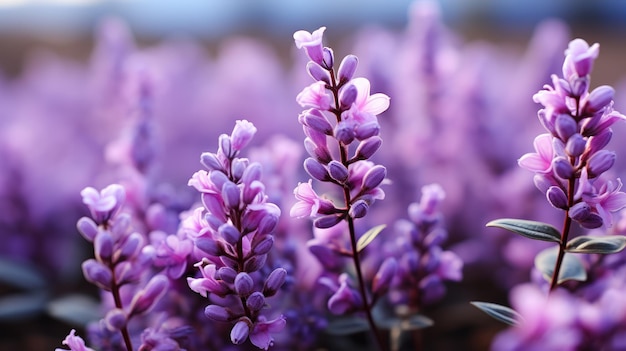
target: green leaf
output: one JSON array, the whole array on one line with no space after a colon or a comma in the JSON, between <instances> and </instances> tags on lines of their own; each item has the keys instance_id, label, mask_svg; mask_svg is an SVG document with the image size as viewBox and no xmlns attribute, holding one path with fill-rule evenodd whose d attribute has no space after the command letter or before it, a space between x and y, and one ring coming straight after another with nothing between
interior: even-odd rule
<instances>
[{"instance_id":1,"label":"green leaf","mask_svg":"<svg viewBox=\"0 0 626 351\"><path fill-rule=\"evenodd\" d=\"M363 318L355 317L346 317L331 321L327 327L326 332L333 335L349 335L370 330L369 325Z\"/></svg>"},{"instance_id":2,"label":"green leaf","mask_svg":"<svg viewBox=\"0 0 626 351\"><path fill-rule=\"evenodd\" d=\"M74 294L59 298L48 303L47 308L48 313L53 317L73 325L83 326L92 321L97 320L103 317L101 312L100 303L92 297L84 295Z\"/></svg>"},{"instance_id":3,"label":"green leaf","mask_svg":"<svg viewBox=\"0 0 626 351\"><path fill-rule=\"evenodd\" d=\"M575 255L565 253L557 282L558 285L568 280L585 281L587 278L587 274L581 260ZM543 275L544 279L549 282L551 282L558 254L558 247L553 247L541 251L535 258L535 266Z\"/></svg>"},{"instance_id":4,"label":"green leaf","mask_svg":"<svg viewBox=\"0 0 626 351\"><path fill-rule=\"evenodd\" d=\"M474 301L470 303L493 318L501 322L505 323L509 325L514 326L518 325L523 319L520 314L511 308L493 303Z\"/></svg>"},{"instance_id":5,"label":"green leaf","mask_svg":"<svg viewBox=\"0 0 626 351\"><path fill-rule=\"evenodd\" d=\"M608 254L620 252L626 247L626 236L618 235L611 235L609 236L582 236L574 238L567 243L566 248L566 252L577 253L600 254Z\"/></svg>"},{"instance_id":6,"label":"green leaf","mask_svg":"<svg viewBox=\"0 0 626 351\"><path fill-rule=\"evenodd\" d=\"M360 237L357 243L357 252L361 251L375 239L378 235L386 226L387 225L383 224L374 227L370 229Z\"/></svg>"},{"instance_id":7,"label":"green leaf","mask_svg":"<svg viewBox=\"0 0 626 351\"><path fill-rule=\"evenodd\" d=\"M41 273L32 266L16 262L6 259L0 259L0 282L3 282L11 286L28 290L38 290L43 288L46 286L46 282Z\"/></svg>"},{"instance_id":8,"label":"green leaf","mask_svg":"<svg viewBox=\"0 0 626 351\"><path fill-rule=\"evenodd\" d=\"M499 227L532 239L552 242L561 243L561 233L554 227L548 224L540 222L527 220L502 218L504 219L500 219L494 220L486 224L487 227Z\"/></svg>"},{"instance_id":9,"label":"green leaf","mask_svg":"<svg viewBox=\"0 0 626 351\"><path fill-rule=\"evenodd\" d=\"M47 299L47 294L40 292L32 292L34 293L6 295L0 298L0 321L3 322L7 321L10 322L17 319L25 319L35 317L44 311Z\"/></svg>"}]
</instances>

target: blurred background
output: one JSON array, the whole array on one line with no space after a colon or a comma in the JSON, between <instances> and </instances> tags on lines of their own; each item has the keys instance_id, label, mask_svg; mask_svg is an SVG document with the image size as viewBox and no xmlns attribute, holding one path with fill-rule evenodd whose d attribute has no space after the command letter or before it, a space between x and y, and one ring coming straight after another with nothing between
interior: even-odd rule
<instances>
[{"instance_id":1,"label":"blurred background","mask_svg":"<svg viewBox=\"0 0 626 351\"><path fill-rule=\"evenodd\" d=\"M301 127L296 123L277 123L265 116L297 116L300 111L293 98L307 82L302 55L294 54L293 31L327 26L325 41L343 55L352 52L363 59L362 73L372 79L373 91L383 91L393 97L388 131L407 114L393 104L404 101L385 66L397 54L407 60L408 42L427 30L431 20L441 33L444 62L448 46L454 47L455 73L447 76L446 68L434 75L459 78L459 85L489 85L478 111L489 111L485 121L508 114L536 121L531 98L552 73L558 73L567 41L576 37L602 44L591 85L610 84L617 88L616 107L625 106L626 2L619 0L435 0L436 14L414 14L414 6L422 1L334 0L298 1L274 0L178 0L0 0L0 273L0 350L48 350L58 347L70 328L94 315L68 317L66 297L77 291L96 298L96 289L85 284L80 271L80 262L91 255L90 248L76 232L75 221L87 213L77 193L86 186L103 186L128 174L121 170L125 157L117 154L115 141L124 139L138 120L135 106L143 103L137 92L145 83L156 101L150 110L159 126L155 130L160 142L151 175L152 183L166 184L149 196L180 210L193 203L185 182L198 167L198 153L215 148L217 134L229 131L235 118L249 118L259 126L260 143L277 133L289 135L301 146ZM495 152L479 156L495 178L526 182L530 190L501 182L499 190L473 200L486 213L463 212L463 191L455 195L455 179L444 185L451 199L445 214L450 220L451 242L466 262L465 282L453 288L448 299L430 311L440 325L425 336L434 339L458 338L460 342L432 342L432 350L485 350L493 336L504 328L468 306L467 300L480 299L506 304L508 287L528 280L534 247L507 259L502 252L522 248L500 237L494 247L482 247L462 232L481 232L485 222L511 210L511 215L525 206L494 210L499 204L485 197L497 194L501 199L528 191L541 200L528 174L513 177L508 172L522 153L532 151L532 137L539 129L538 124L523 131L491 132L494 142L511 134L524 136L506 157ZM417 200L420 186L439 179L441 168L398 183L411 186L411 199L401 199L402 190L388 194L391 202L404 211L407 203ZM413 157L408 149L402 156L400 137L388 133L386 143L391 146L385 157ZM135 72L121 84L116 75L139 61L149 67L147 78ZM526 213L559 222L540 207ZM464 192L475 195L492 185L486 182ZM484 277L486 267L493 270L494 279ZM397 170L420 169L406 163ZM477 153L494 145L476 146ZM551 64L542 71L532 65ZM513 276L507 268L521 272Z\"/></svg>"}]
</instances>

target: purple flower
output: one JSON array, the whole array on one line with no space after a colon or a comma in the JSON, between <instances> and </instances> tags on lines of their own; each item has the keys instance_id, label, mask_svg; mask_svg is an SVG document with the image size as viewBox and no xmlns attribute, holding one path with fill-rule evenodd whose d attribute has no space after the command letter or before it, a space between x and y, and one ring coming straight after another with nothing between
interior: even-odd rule
<instances>
[{"instance_id":1,"label":"purple flower","mask_svg":"<svg viewBox=\"0 0 626 351\"><path fill-rule=\"evenodd\" d=\"M253 137L257 130L255 126L251 123L246 120L237 120L231 136L232 141L232 147L235 151L239 151L246 147L249 143Z\"/></svg>"},{"instance_id":2,"label":"purple flower","mask_svg":"<svg viewBox=\"0 0 626 351\"><path fill-rule=\"evenodd\" d=\"M312 33L302 30L295 32L293 36L297 48L299 49L304 48L308 56L312 61L321 66L324 66L324 58L322 41L323 39L323 34L326 28L327 27L321 27Z\"/></svg>"},{"instance_id":3,"label":"purple flower","mask_svg":"<svg viewBox=\"0 0 626 351\"><path fill-rule=\"evenodd\" d=\"M76 330L72 328L71 332L67 336L62 343L67 346L68 346L71 351L95 351L91 348L89 348L85 346L85 344L84 340L80 337L75 335ZM58 348L54 351L63 351L66 349L62 349Z\"/></svg>"},{"instance_id":4,"label":"purple flower","mask_svg":"<svg viewBox=\"0 0 626 351\"><path fill-rule=\"evenodd\" d=\"M332 105L332 97L329 93L326 88L326 83L319 81L310 85L297 95L296 100L303 108L312 108L322 110L328 110Z\"/></svg>"},{"instance_id":5,"label":"purple flower","mask_svg":"<svg viewBox=\"0 0 626 351\"><path fill-rule=\"evenodd\" d=\"M254 325L252 330L249 336L251 342L256 346L264 350L268 350L273 344L273 338L271 334L279 333L285 328L286 324L286 319L282 316L272 320L268 321L264 316L260 316L258 320Z\"/></svg>"},{"instance_id":6,"label":"purple flower","mask_svg":"<svg viewBox=\"0 0 626 351\"><path fill-rule=\"evenodd\" d=\"M552 136L549 134L541 134L535 138L534 143L535 153L529 153L522 156L518 162L521 167L531 171L544 174L549 173L552 169L552 161L554 157L554 153L552 145Z\"/></svg>"}]
</instances>

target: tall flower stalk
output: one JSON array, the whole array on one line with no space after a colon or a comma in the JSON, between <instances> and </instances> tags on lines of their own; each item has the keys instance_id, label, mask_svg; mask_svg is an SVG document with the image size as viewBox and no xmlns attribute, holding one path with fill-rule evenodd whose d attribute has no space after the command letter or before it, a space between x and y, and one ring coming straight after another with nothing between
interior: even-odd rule
<instances>
[{"instance_id":1,"label":"tall flower stalk","mask_svg":"<svg viewBox=\"0 0 626 351\"><path fill-rule=\"evenodd\" d=\"M328 229L342 222L346 223L350 246L347 251L337 247L329 248L331 252L352 258L359 292L354 292L350 286L350 277L344 274L339 279L339 284L327 283L334 292L328 303L330 311L337 313L360 310L365 313L369 325L381 349L387 348L373 318L372 312L374 297L370 298L362 266L360 251L381 231L376 229L368 232L359 238L355 228L355 220L364 217L375 200L384 199L384 193L380 187L386 176L386 167L368 161L381 145L382 139L378 136L380 129L376 116L389 107L389 97L383 94L370 94L370 82L365 78L353 78L359 61L355 55L348 55L342 61L337 72L334 67L335 58L332 49L322 46L324 27L312 32L299 31L294 34L296 46L305 50L310 60L307 65L308 72L315 81L301 92L295 100L305 109L298 117L306 136L304 144L310 156L304 162L304 167L311 177L320 182L333 184L340 194L341 200L334 201L318 196L313 189L311 179L306 183L300 183L294 192L298 201L291 210L291 215L300 218L309 217L314 218L314 226L321 229ZM380 267L378 279L374 279L375 291L387 290L379 284L388 285L395 271L395 261L386 260Z\"/></svg>"},{"instance_id":2,"label":"tall flower stalk","mask_svg":"<svg viewBox=\"0 0 626 351\"><path fill-rule=\"evenodd\" d=\"M570 237L574 221L585 229L607 228L612 226L612 213L626 207L626 193L621 191L622 183L620 179L609 179L607 172L615 165L616 153L604 149L611 139L613 133L610 126L626 117L613 109L614 88L604 85L589 91L591 70L599 52L599 44L590 45L582 39L575 39L569 43L562 69L563 77L552 75L552 85L547 85L533 96L533 100L544 107L538 111L539 120L547 132L536 137L534 141L535 152L523 155L518 162L520 166L535 173L534 180L536 187L544 193L549 203L555 208L565 212L562 230L541 222L513 219L501 219L490 222L487 226L500 227L533 239L557 243L557 247L549 248L539 253L535 259L535 265L549 284L549 291L554 292L561 283L570 280L586 281L587 274L584 264L574 253L607 254L619 252L626 247L626 235L601 235ZM495 306L478 303L478 307L505 318L498 318L515 324L515 312Z\"/></svg>"},{"instance_id":3,"label":"tall flower stalk","mask_svg":"<svg viewBox=\"0 0 626 351\"><path fill-rule=\"evenodd\" d=\"M256 132L256 127L248 121L242 120L236 122L231 135L223 134L219 137L219 148L217 153L204 152L200 160L209 169L196 172L188 183L201 193L203 206L196 209L194 243L202 258L196 265L200 271L201 277L187 278L189 288L208 299L210 303L205 309L205 315L214 321L228 323L232 326L230 336L232 344L243 344L248 338L255 347L267 350L273 343L272 333L280 332L287 324L283 315L269 320L264 312L268 305L266 301L277 293L283 284L287 273L284 268L278 267L269 272L263 269L274 242L273 233L277 225L281 210L275 204L268 202L264 191L265 187L261 181L262 169L260 164L238 156L241 150L247 146Z\"/></svg>"}]
</instances>

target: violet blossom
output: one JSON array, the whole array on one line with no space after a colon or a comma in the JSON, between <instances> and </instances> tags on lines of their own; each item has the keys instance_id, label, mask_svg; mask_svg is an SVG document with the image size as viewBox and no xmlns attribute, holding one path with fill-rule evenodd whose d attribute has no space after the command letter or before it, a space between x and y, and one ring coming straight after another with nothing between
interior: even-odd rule
<instances>
[{"instance_id":1,"label":"violet blossom","mask_svg":"<svg viewBox=\"0 0 626 351\"><path fill-rule=\"evenodd\" d=\"M197 189L202 195L203 209L195 212L203 215L204 220L196 223L200 230L193 238L195 246L203 255L202 260L196 264L202 277L187 278L190 289L208 298L210 303L205 309L205 315L212 320L231 324L230 338L233 344L242 344L248 339L259 349L268 349L274 342L271 334L281 331L286 324L283 315L269 320L263 313L267 298L274 296L285 282L287 271L279 266L265 276L262 269L274 242L272 234L277 225L281 210L275 205L267 201L261 177L261 164L238 157L242 147L246 146L256 132L254 125L247 121L237 121L231 135L221 134L217 153L204 152L200 160L209 170L196 172L189 181L189 185Z\"/></svg>"}]
</instances>

